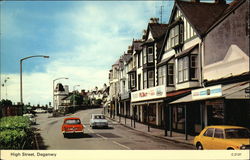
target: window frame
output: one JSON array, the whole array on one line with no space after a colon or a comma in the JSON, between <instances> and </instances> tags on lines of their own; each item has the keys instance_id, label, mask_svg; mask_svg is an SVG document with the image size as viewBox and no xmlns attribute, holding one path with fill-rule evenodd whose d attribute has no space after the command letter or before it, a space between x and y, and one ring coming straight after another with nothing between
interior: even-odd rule
<instances>
[{"instance_id":1,"label":"window frame","mask_svg":"<svg viewBox=\"0 0 250 160\"><path fill-rule=\"evenodd\" d=\"M147 62L149 63L153 63L154 61L154 47L152 46L148 46L147 49ZM152 62L150 58L150 57L152 57ZM151 50L152 50L152 52L148 52Z\"/></svg>"},{"instance_id":2,"label":"window frame","mask_svg":"<svg viewBox=\"0 0 250 160\"><path fill-rule=\"evenodd\" d=\"M143 89L146 89L147 87L147 71L144 71L143 74Z\"/></svg>"},{"instance_id":3,"label":"window frame","mask_svg":"<svg viewBox=\"0 0 250 160\"><path fill-rule=\"evenodd\" d=\"M167 66L167 86L174 86L174 68L174 63L168 63ZM172 66L172 71L173 73L171 74L170 75L170 71L169 67ZM171 77L173 83L171 84L169 79L170 79L171 76L172 78Z\"/></svg>"},{"instance_id":4,"label":"window frame","mask_svg":"<svg viewBox=\"0 0 250 160\"><path fill-rule=\"evenodd\" d=\"M154 87L155 85L155 81L154 83L155 79L155 71L153 70L148 70L147 73L148 71L147 76L148 79L147 82L148 80L147 84L148 88ZM149 77L151 72L152 72L152 77ZM153 84L150 83L151 81L152 83Z\"/></svg>"}]
</instances>

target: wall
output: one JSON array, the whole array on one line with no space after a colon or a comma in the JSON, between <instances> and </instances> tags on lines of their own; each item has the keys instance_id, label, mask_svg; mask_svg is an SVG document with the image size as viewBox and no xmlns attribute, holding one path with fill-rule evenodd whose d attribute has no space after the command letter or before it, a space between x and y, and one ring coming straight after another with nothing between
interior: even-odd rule
<instances>
[{"instance_id":1,"label":"wall","mask_svg":"<svg viewBox=\"0 0 250 160\"><path fill-rule=\"evenodd\" d=\"M205 66L221 61L224 59L230 48L233 45L237 46L237 47L231 48L233 53L234 52L239 50L236 48L238 48L244 52L248 57L249 55L249 40L246 33L247 9L247 1L239 7L211 31L209 33L206 37L205 40L205 51L204 60ZM235 65L235 69L237 69L237 65ZM227 73L224 74L226 75Z\"/></svg>"}]
</instances>

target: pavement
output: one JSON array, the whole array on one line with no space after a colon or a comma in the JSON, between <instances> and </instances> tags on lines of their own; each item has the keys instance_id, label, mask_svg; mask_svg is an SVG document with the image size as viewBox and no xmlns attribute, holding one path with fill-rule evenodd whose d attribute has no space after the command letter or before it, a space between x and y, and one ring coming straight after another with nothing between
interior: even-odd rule
<instances>
[{"instance_id":1,"label":"pavement","mask_svg":"<svg viewBox=\"0 0 250 160\"><path fill-rule=\"evenodd\" d=\"M165 130L157 128L150 127L149 132L148 129L148 125L143 124L138 122L135 122L135 128L134 125L134 121L132 121L132 126L131 123L131 119L126 118L126 123L124 117L115 116L115 118L106 117L108 118L116 123L120 124L131 129L136 130L140 132L142 132L146 134L160 138L167 139L165 140L173 141L177 143L182 143L190 145L193 145L193 142L194 136L192 136L188 135L187 140L186 139L185 134L174 132L172 130L172 136L170 136L170 131L167 132L168 136L165 136Z\"/></svg>"}]
</instances>

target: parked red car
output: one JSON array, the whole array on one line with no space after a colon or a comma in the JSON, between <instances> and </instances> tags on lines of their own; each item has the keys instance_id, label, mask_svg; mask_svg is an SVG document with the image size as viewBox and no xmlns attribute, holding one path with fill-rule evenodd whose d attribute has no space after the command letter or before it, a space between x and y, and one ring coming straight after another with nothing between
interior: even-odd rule
<instances>
[{"instance_id":1,"label":"parked red car","mask_svg":"<svg viewBox=\"0 0 250 160\"><path fill-rule=\"evenodd\" d=\"M62 126L61 130L65 138L68 134L82 134L83 136L84 132L84 126L82 124L80 119L79 118L75 118L74 117L70 118L65 118Z\"/></svg>"}]
</instances>

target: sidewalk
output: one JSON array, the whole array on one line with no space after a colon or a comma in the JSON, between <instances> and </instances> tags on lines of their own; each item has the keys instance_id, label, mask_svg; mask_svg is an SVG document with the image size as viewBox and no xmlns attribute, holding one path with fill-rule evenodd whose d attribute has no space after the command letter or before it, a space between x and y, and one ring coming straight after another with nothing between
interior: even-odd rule
<instances>
[{"instance_id":1,"label":"sidewalk","mask_svg":"<svg viewBox=\"0 0 250 160\"><path fill-rule=\"evenodd\" d=\"M185 134L174 132L172 132L172 137L170 137L170 133L168 130L168 136L165 136L165 131L162 129L154 128L150 127L150 131L148 133L148 126L144 124L137 122L135 122L135 129L134 126L134 121L132 121L132 126L131 123L131 119L126 118L126 125L125 123L125 119L124 117L120 117L120 123L119 120L119 116L115 116L115 119L108 117L110 120L115 121L115 122L124 126L144 133L147 134L160 138L163 138L167 140L173 141L177 143L182 143L190 145L193 145L193 141L194 137L189 135L187 140L185 140Z\"/></svg>"}]
</instances>

